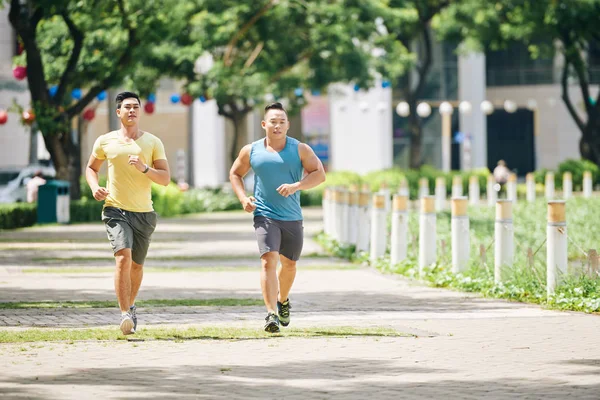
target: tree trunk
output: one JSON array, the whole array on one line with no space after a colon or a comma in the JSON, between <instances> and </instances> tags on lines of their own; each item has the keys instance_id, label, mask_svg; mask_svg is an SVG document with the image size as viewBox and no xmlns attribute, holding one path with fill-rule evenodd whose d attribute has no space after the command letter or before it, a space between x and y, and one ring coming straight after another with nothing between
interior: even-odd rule
<instances>
[{"instance_id":1,"label":"tree trunk","mask_svg":"<svg viewBox=\"0 0 600 400\"><path fill-rule=\"evenodd\" d=\"M579 141L579 147L580 153L582 158L590 161L600 166L600 129L595 129L591 127L587 126L586 129Z\"/></svg>"}]
</instances>

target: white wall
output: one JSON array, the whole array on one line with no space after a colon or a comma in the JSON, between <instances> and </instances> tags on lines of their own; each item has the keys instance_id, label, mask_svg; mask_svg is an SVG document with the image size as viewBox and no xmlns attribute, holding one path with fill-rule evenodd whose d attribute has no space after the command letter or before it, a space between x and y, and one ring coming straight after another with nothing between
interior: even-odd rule
<instances>
[{"instance_id":1,"label":"white wall","mask_svg":"<svg viewBox=\"0 0 600 400\"><path fill-rule=\"evenodd\" d=\"M476 54L471 53L467 55L462 55L458 57L458 91L459 101L469 101L472 106L472 111L469 116L459 112L459 119L460 131L471 138L470 147L470 162L466 162L465 153L465 143L461 147L461 168L465 169L482 168L487 167L487 128L486 117L479 109L481 102L485 100L486 92L486 76L485 55L481 53Z\"/></svg>"},{"instance_id":2,"label":"white wall","mask_svg":"<svg viewBox=\"0 0 600 400\"><path fill-rule=\"evenodd\" d=\"M192 129L193 139L193 175L194 179L193 186L200 188L221 186L226 180L226 173L228 170L226 166L225 131L225 122L223 117L218 115L218 108L215 100L210 100L203 103L196 99L193 104L194 110Z\"/></svg>"},{"instance_id":3,"label":"white wall","mask_svg":"<svg viewBox=\"0 0 600 400\"><path fill-rule=\"evenodd\" d=\"M355 92L352 85L334 85L329 89L331 127L330 148L330 170L335 171L347 170L363 174L373 171L392 167L393 148L392 143L392 94L389 88L381 88L380 82L376 87L366 91Z\"/></svg>"},{"instance_id":4,"label":"white wall","mask_svg":"<svg viewBox=\"0 0 600 400\"><path fill-rule=\"evenodd\" d=\"M532 85L530 86L512 86L488 88L487 93L488 100L502 103L506 98L516 101L520 108L526 107L528 99L534 99L537 103L535 138L536 164L536 169L546 168L554 169L563 161L567 159L581 159L578 146L581 134L563 102L561 95L562 91L560 85ZM583 108L581 92L578 85L570 85L569 91L572 102L583 117ZM595 97L598 92L598 86L593 86L590 93Z\"/></svg>"}]
</instances>

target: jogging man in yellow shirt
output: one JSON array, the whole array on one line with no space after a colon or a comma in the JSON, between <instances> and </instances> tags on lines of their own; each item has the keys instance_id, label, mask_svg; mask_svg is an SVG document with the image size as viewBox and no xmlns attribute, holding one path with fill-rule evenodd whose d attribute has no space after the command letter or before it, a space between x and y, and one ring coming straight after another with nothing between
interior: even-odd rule
<instances>
[{"instance_id":1,"label":"jogging man in yellow shirt","mask_svg":"<svg viewBox=\"0 0 600 400\"><path fill-rule=\"evenodd\" d=\"M135 302L143 276L143 266L157 221L157 216L152 206L151 191L152 182L167 186L170 181L170 173L163 144L159 138L139 129L141 102L137 94L130 92L121 92L116 97L117 108L116 112L121 122L121 129L102 135L96 140L86 170L86 178L95 199L99 201L105 201L102 216L116 261L115 282L115 290L122 314L120 328L124 335L135 333L137 322ZM101 166L106 159L108 163L108 179L106 188L99 186L98 174Z\"/></svg>"}]
</instances>

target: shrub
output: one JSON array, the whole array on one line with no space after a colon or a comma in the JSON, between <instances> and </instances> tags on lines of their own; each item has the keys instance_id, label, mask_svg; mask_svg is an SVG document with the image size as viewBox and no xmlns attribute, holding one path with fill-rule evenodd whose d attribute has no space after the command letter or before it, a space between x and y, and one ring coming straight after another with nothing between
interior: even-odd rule
<instances>
[{"instance_id":1,"label":"shrub","mask_svg":"<svg viewBox=\"0 0 600 400\"><path fill-rule=\"evenodd\" d=\"M37 220L37 208L35 204L23 203L16 203L12 204L4 204L0 205L0 229L13 229L23 227L31 226L35 224Z\"/></svg>"}]
</instances>

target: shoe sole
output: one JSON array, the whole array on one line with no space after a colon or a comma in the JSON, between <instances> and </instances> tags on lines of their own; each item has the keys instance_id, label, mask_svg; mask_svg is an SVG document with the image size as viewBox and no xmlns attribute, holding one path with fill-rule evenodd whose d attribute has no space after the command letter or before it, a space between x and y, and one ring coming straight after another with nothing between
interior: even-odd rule
<instances>
[{"instance_id":1,"label":"shoe sole","mask_svg":"<svg viewBox=\"0 0 600 400\"><path fill-rule=\"evenodd\" d=\"M290 321L291 320L286 321L282 321L280 318L280 324L285 327L287 327L289 325Z\"/></svg>"},{"instance_id":2,"label":"shoe sole","mask_svg":"<svg viewBox=\"0 0 600 400\"><path fill-rule=\"evenodd\" d=\"M133 321L130 319L126 319L121 322L120 327L121 330L124 335L129 335L135 333L133 329L134 325Z\"/></svg>"},{"instance_id":3,"label":"shoe sole","mask_svg":"<svg viewBox=\"0 0 600 400\"><path fill-rule=\"evenodd\" d=\"M274 323L271 323L265 326L265 331L271 333L276 333L280 331L278 324Z\"/></svg>"}]
</instances>

